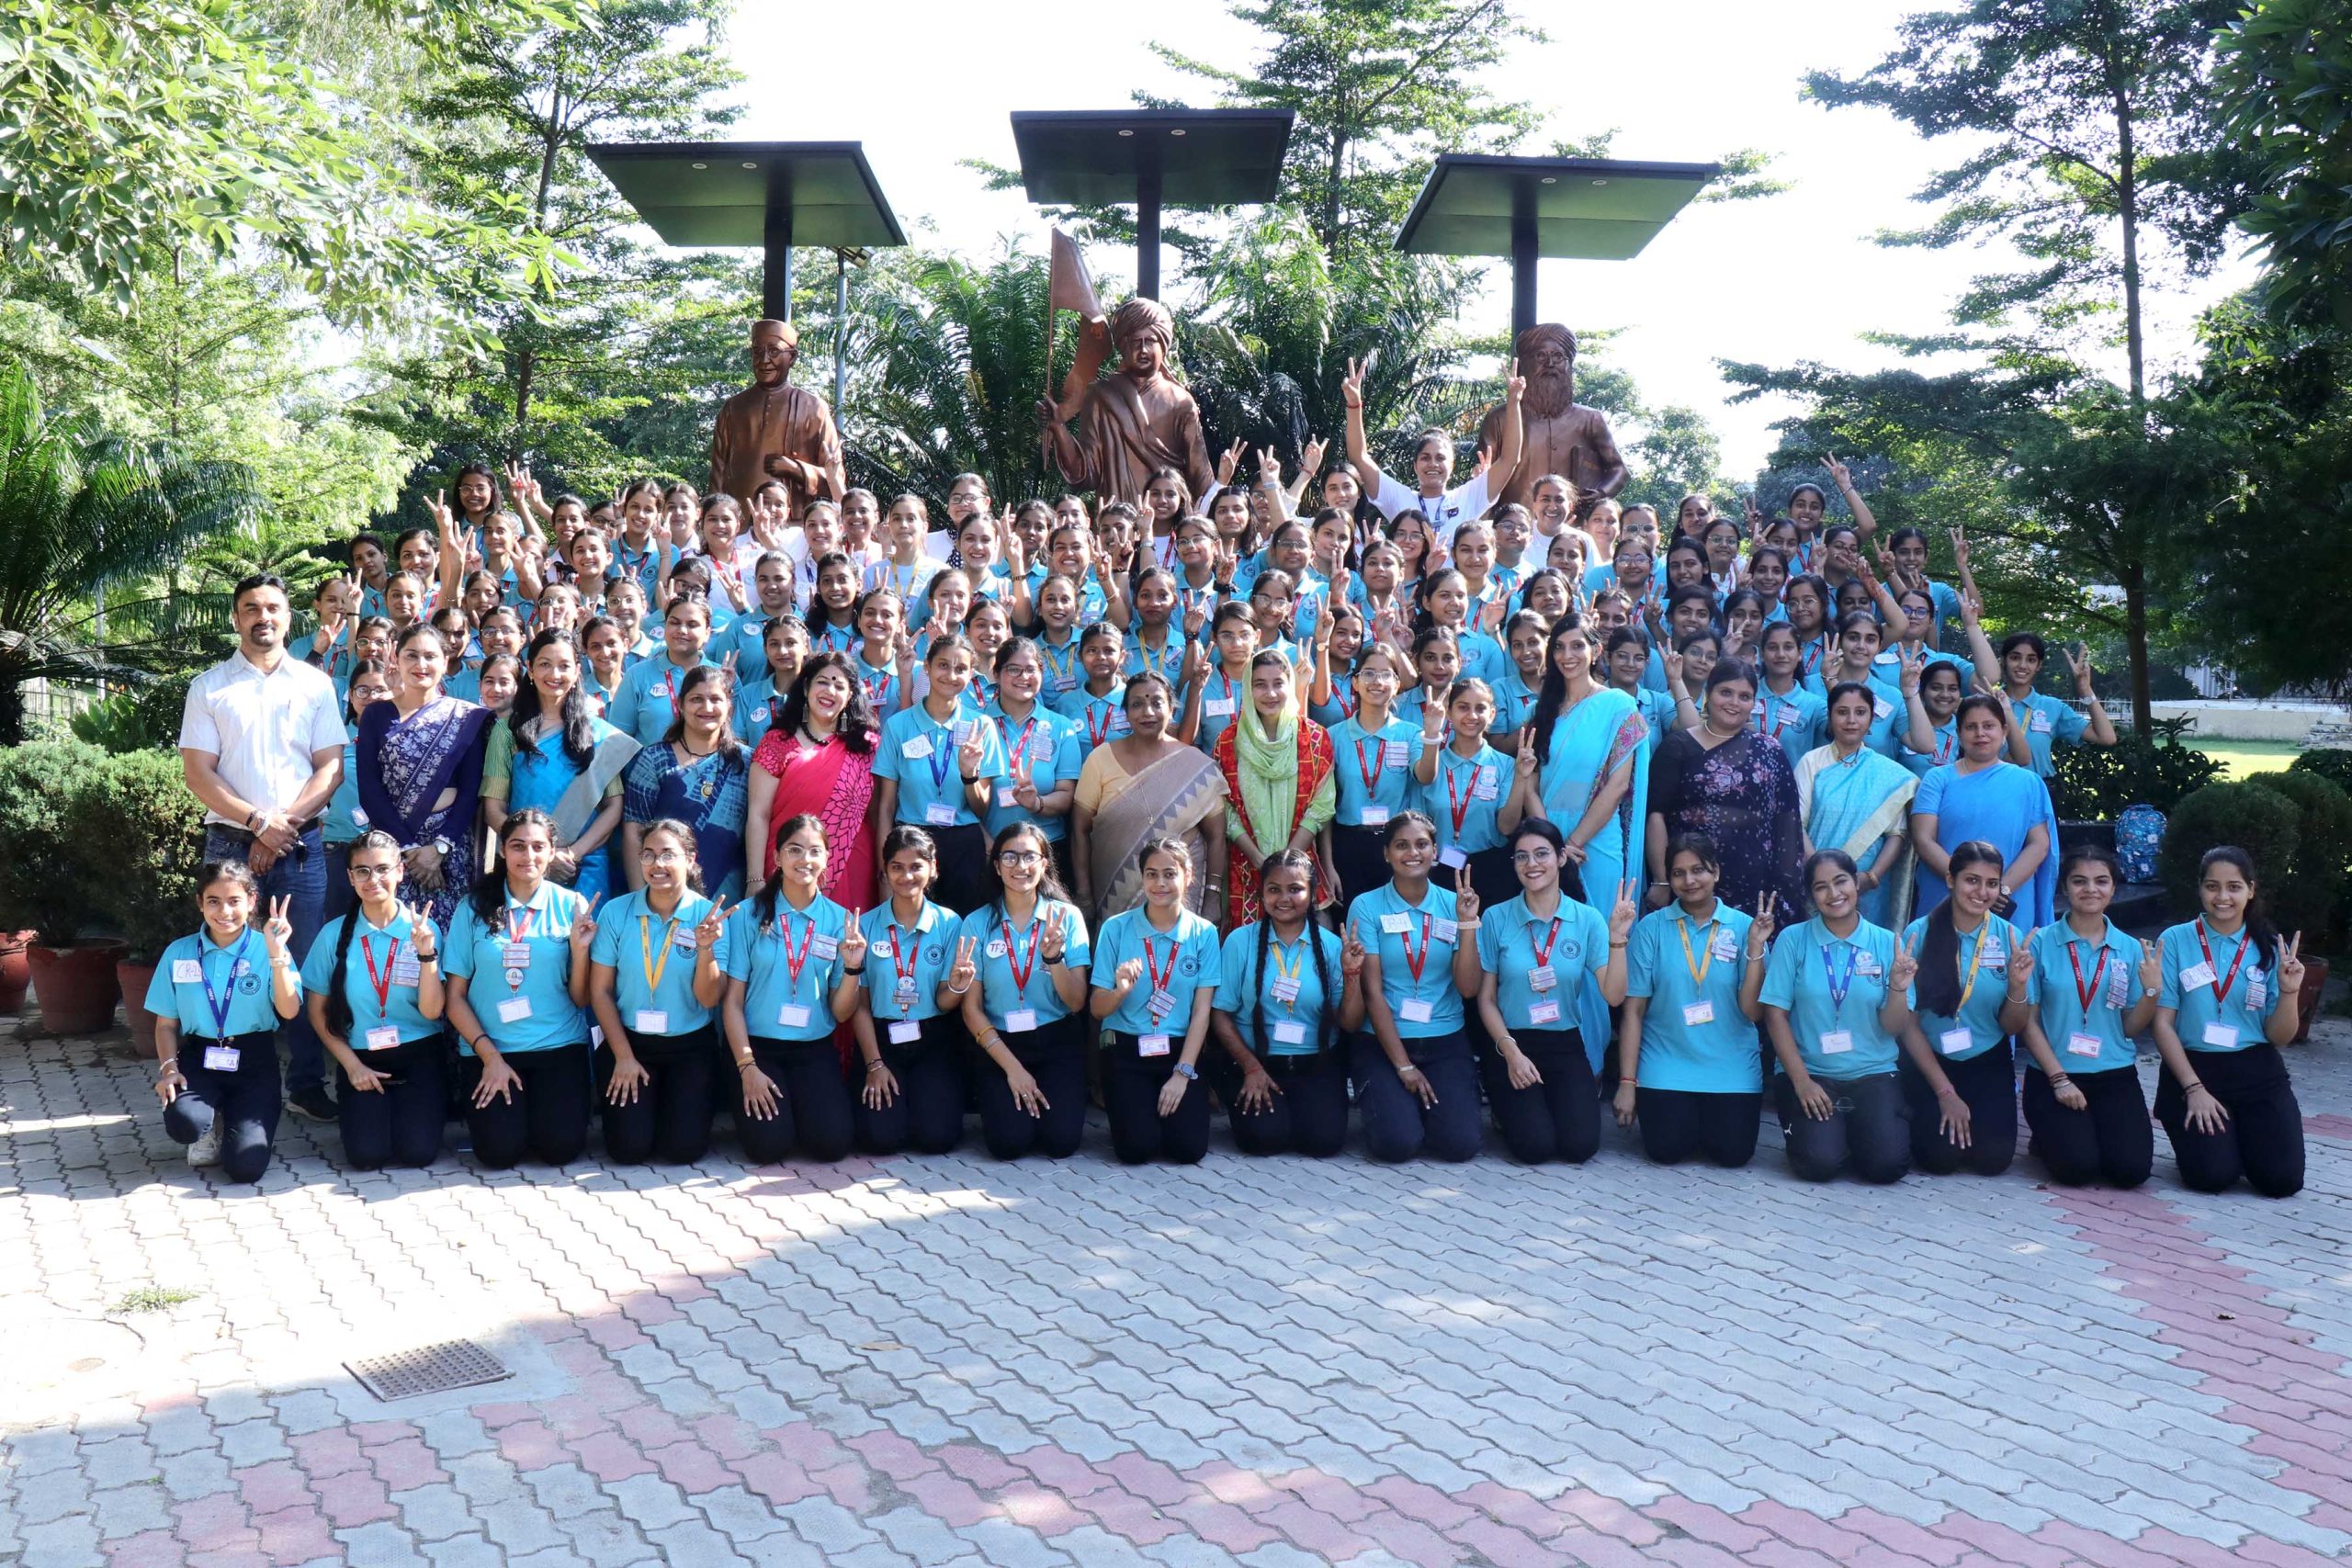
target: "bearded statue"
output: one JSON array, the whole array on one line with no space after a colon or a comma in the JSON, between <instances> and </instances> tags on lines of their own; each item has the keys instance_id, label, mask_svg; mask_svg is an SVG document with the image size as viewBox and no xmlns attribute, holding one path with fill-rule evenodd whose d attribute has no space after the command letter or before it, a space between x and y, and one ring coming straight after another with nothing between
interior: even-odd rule
<instances>
[{"instance_id":1,"label":"bearded statue","mask_svg":"<svg viewBox=\"0 0 2352 1568\"><path fill-rule=\"evenodd\" d=\"M1091 490L1101 500L1124 500L1141 506L1150 473L1165 466L1183 475L1193 499L1205 494L1214 479L1197 405L1188 391L1169 375L1173 344L1173 318L1160 302L1140 297L1128 299L1105 319L1071 242L1057 231L1054 236L1052 308L1075 308L1082 316L1078 353L1059 400L1042 398L1036 407L1045 457L1074 489ZM1098 378L1100 368L1115 348L1118 373ZM1074 416L1078 427L1074 436L1067 423Z\"/></svg>"},{"instance_id":2,"label":"bearded statue","mask_svg":"<svg viewBox=\"0 0 2352 1568\"><path fill-rule=\"evenodd\" d=\"M1547 475L1564 476L1583 494L1613 495L1626 485L1628 474L1603 412L1574 401L1573 378L1576 341L1566 327L1555 323L1541 323L1520 333L1516 344L1518 366L1527 383L1521 406L1523 427L1520 462L1495 500L1532 507L1533 487ZM1500 451L1508 405L1500 403L1487 412L1478 440L1490 452Z\"/></svg>"}]
</instances>

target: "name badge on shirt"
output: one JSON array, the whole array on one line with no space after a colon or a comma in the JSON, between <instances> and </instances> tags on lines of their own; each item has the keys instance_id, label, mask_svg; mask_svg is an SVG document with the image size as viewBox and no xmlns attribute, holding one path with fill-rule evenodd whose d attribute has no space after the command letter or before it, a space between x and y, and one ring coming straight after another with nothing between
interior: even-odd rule
<instances>
[{"instance_id":1,"label":"name badge on shirt","mask_svg":"<svg viewBox=\"0 0 2352 1568\"><path fill-rule=\"evenodd\" d=\"M651 1034L665 1034L669 1032L667 1013L665 1010L641 1010L635 1012L631 1027L634 1032Z\"/></svg>"},{"instance_id":2,"label":"name badge on shirt","mask_svg":"<svg viewBox=\"0 0 2352 1568\"><path fill-rule=\"evenodd\" d=\"M778 1016L779 1026L788 1028L804 1028L809 1023L811 1010L805 1005L791 1003L780 1005Z\"/></svg>"},{"instance_id":3,"label":"name badge on shirt","mask_svg":"<svg viewBox=\"0 0 2352 1568\"><path fill-rule=\"evenodd\" d=\"M1363 807L1361 815L1361 825L1366 827L1378 827L1386 825L1390 818L1390 809L1385 806L1368 804Z\"/></svg>"},{"instance_id":4,"label":"name badge on shirt","mask_svg":"<svg viewBox=\"0 0 2352 1568\"><path fill-rule=\"evenodd\" d=\"M1466 866L1467 861L1466 854L1457 846L1448 846L1441 850L1439 857L1442 865L1457 870Z\"/></svg>"},{"instance_id":5,"label":"name badge on shirt","mask_svg":"<svg viewBox=\"0 0 2352 1568\"><path fill-rule=\"evenodd\" d=\"M1882 965L1875 956L1868 953L1861 953L1857 956L1854 965L1854 973L1865 976L1876 977L1882 974Z\"/></svg>"},{"instance_id":6,"label":"name badge on shirt","mask_svg":"<svg viewBox=\"0 0 2352 1568\"><path fill-rule=\"evenodd\" d=\"M2203 1029L2202 1038L2205 1044L2225 1047L2235 1047L2239 1043L2238 1032L2234 1025L2218 1021L2206 1023Z\"/></svg>"},{"instance_id":7,"label":"name badge on shirt","mask_svg":"<svg viewBox=\"0 0 2352 1568\"><path fill-rule=\"evenodd\" d=\"M1458 922L1453 919L1440 919L1433 921L1433 939L1452 942L1458 940L1459 931Z\"/></svg>"},{"instance_id":8,"label":"name badge on shirt","mask_svg":"<svg viewBox=\"0 0 2352 1568\"><path fill-rule=\"evenodd\" d=\"M2050 734L2053 728L2052 720L2050 715L2044 712L2036 711L2030 721L2030 732L2036 734Z\"/></svg>"},{"instance_id":9,"label":"name badge on shirt","mask_svg":"<svg viewBox=\"0 0 2352 1568\"><path fill-rule=\"evenodd\" d=\"M1839 1030L1823 1032L1819 1040L1819 1051L1824 1056L1850 1053L1854 1048L1851 1032Z\"/></svg>"},{"instance_id":10,"label":"name badge on shirt","mask_svg":"<svg viewBox=\"0 0 2352 1568\"><path fill-rule=\"evenodd\" d=\"M1711 943L1711 955L1713 960L1729 961L1737 957L1737 942L1733 933L1726 929L1717 931Z\"/></svg>"},{"instance_id":11,"label":"name badge on shirt","mask_svg":"<svg viewBox=\"0 0 2352 1568\"><path fill-rule=\"evenodd\" d=\"M890 1043L903 1044L915 1043L920 1040L922 1033L922 1023L917 1021L899 1021L888 1023L888 1038Z\"/></svg>"},{"instance_id":12,"label":"name badge on shirt","mask_svg":"<svg viewBox=\"0 0 2352 1568\"><path fill-rule=\"evenodd\" d=\"M1711 1023L1714 1021L1714 1010L1711 1000L1703 1000L1684 1005L1682 1009L1682 1021L1687 1026L1697 1026Z\"/></svg>"},{"instance_id":13,"label":"name badge on shirt","mask_svg":"<svg viewBox=\"0 0 2352 1568\"><path fill-rule=\"evenodd\" d=\"M2184 989L2194 989L2212 986L2216 980L2215 972L2211 964L2201 962L2183 969L2178 976L2178 984Z\"/></svg>"},{"instance_id":14,"label":"name badge on shirt","mask_svg":"<svg viewBox=\"0 0 2352 1568\"><path fill-rule=\"evenodd\" d=\"M2077 1032L2070 1033L2067 1040L2067 1051L2072 1055L2095 1058L2102 1053L2102 1042L2098 1036Z\"/></svg>"},{"instance_id":15,"label":"name badge on shirt","mask_svg":"<svg viewBox=\"0 0 2352 1568\"><path fill-rule=\"evenodd\" d=\"M1380 919L1380 929L1383 933L1403 935L1409 931L1411 924L1410 917L1402 911L1383 915Z\"/></svg>"},{"instance_id":16,"label":"name badge on shirt","mask_svg":"<svg viewBox=\"0 0 2352 1568\"><path fill-rule=\"evenodd\" d=\"M1490 802L1498 798L1498 771L1491 767L1481 766L1476 772L1472 789L1472 799Z\"/></svg>"},{"instance_id":17,"label":"name badge on shirt","mask_svg":"<svg viewBox=\"0 0 2352 1568\"><path fill-rule=\"evenodd\" d=\"M1212 699L1204 701L1203 710L1205 716L1216 718L1230 718L1236 714L1237 704L1233 699Z\"/></svg>"},{"instance_id":18,"label":"name badge on shirt","mask_svg":"<svg viewBox=\"0 0 2352 1568\"><path fill-rule=\"evenodd\" d=\"M369 819L366 812L362 809L355 807L352 813L352 819L355 826L363 829L367 829L369 825Z\"/></svg>"},{"instance_id":19,"label":"name badge on shirt","mask_svg":"<svg viewBox=\"0 0 2352 1568\"><path fill-rule=\"evenodd\" d=\"M1530 1002L1528 1014L1531 1024L1555 1024L1561 1020L1561 1004L1555 999L1542 999Z\"/></svg>"},{"instance_id":20,"label":"name badge on shirt","mask_svg":"<svg viewBox=\"0 0 2352 1568\"><path fill-rule=\"evenodd\" d=\"M397 1026L383 1025L368 1029L365 1034L366 1049L372 1051L397 1048L401 1043Z\"/></svg>"},{"instance_id":21,"label":"name badge on shirt","mask_svg":"<svg viewBox=\"0 0 2352 1568\"><path fill-rule=\"evenodd\" d=\"M501 966L508 968L528 968L532 961L532 950L526 942L511 942L501 945Z\"/></svg>"},{"instance_id":22,"label":"name badge on shirt","mask_svg":"<svg viewBox=\"0 0 2352 1568\"><path fill-rule=\"evenodd\" d=\"M172 967L172 979L175 984L202 984L203 978L200 960L183 959L174 961Z\"/></svg>"},{"instance_id":23,"label":"name badge on shirt","mask_svg":"<svg viewBox=\"0 0 2352 1568\"><path fill-rule=\"evenodd\" d=\"M1298 979L1277 976L1271 983L1270 989L1275 999L1286 1004L1295 1003L1300 992L1300 983Z\"/></svg>"},{"instance_id":24,"label":"name badge on shirt","mask_svg":"<svg viewBox=\"0 0 2352 1568\"><path fill-rule=\"evenodd\" d=\"M1306 1026L1303 1022L1293 1021L1274 1021L1272 1027L1272 1037L1276 1043L1287 1044L1305 1044L1306 1040Z\"/></svg>"},{"instance_id":25,"label":"name badge on shirt","mask_svg":"<svg viewBox=\"0 0 2352 1568\"><path fill-rule=\"evenodd\" d=\"M1009 1011L1005 1016L1004 1028L1006 1032L1019 1033L1034 1032L1038 1026L1037 1013L1033 1009L1016 1009Z\"/></svg>"},{"instance_id":26,"label":"name badge on shirt","mask_svg":"<svg viewBox=\"0 0 2352 1568\"><path fill-rule=\"evenodd\" d=\"M953 826L956 824L957 813L956 807L950 804L935 802L926 806L925 819L928 824L938 826Z\"/></svg>"},{"instance_id":27,"label":"name badge on shirt","mask_svg":"<svg viewBox=\"0 0 2352 1568\"><path fill-rule=\"evenodd\" d=\"M1549 963L1535 966L1526 973L1530 987L1538 992L1546 992L1555 988L1557 983L1555 968Z\"/></svg>"},{"instance_id":28,"label":"name badge on shirt","mask_svg":"<svg viewBox=\"0 0 2352 1568\"><path fill-rule=\"evenodd\" d=\"M694 952L696 946L696 939L694 928L682 923L673 931L672 937L672 945L681 951Z\"/></svg>"},{"instance_id":29,"label":"name badge on shirt","mask_svg":"<svg viewBox=\"0 0 2352 1568\"><path fill-rule=\"evenodd\" d=\"M421 963L413 953L403 952L391 964L391 982L396 985L415 986L421 982Z\"/></svg>"},{"instance_id":30,"label":"name badge on shirt","mask_svg":"<svg viewBox=\"0 0 2352 1568\"><path fill-rule=\"evenodd\" d=\"M838 955L838 940L830 936L812 934L809 945L811 953L819 961L831 961Z\"/></svg>"},{"instance_id":31,"label":"name badge on shirt","mask_svg":"<svg viewBox=\"0 0 2352 1568\"><path fill-rule=\"evenodd\" d=\"M205 1048L203 1055L203 1066L209 1071L234 1073L240 1069L241 1051L237 1047L223 1045L211 1045Z\"/></svg>"},{"instance_id":32,"label":"name badge on shirt","mask_svg":"<svg viewBox=\"0 0 2352 1568\"><path fill-rule=\"evenodd\" d=\"M1895 711L1893 703L1883 696L1873 698L1874 719L1883 720L1892 717Z\"/></svg>"},{"instance_id":33,"label":"name badge on shirt","mask_svg":"<svg viewBox=\"0 0 2352 1568\"><path fill-rule=\"evenodd\" d=\"M922 759L930 757L933 753L933 746L929 736L918 735L908 738L900 746L901 755L909 758Z\"/></svg>"},{"instance_id":34,"label":"name badge on shirt","mask_svg":"<svg viewBox=\"0 0 2352 1568\"><path fill-rule=\"evenodd\" d=\"M1939 1043L1943 1054L1949 1056L1956 1056L1965 1054L1973 1044L1972 1032L1964 1027L1957 1027L1940 1032Z\"/></svg>"},{"instance_id":35,"label":"name badge on shirt","mask_svg":"<svg viewBox=\"0 0 2352 1568\"><path fill-rule=\"evenodd\" d=\"M1148 1057L1167 1055L1170 1053L1172 1037L1165 1033L1142 1034L1137 1037L1138 1052L1140 1055Z\"/></svg>"},{"instance_id":36,"label":"name badge on shirt","mask_svg":"<svg viewBox=\"0 0 2352 1568\"><path fill-rule=\"evenodd\" d=\"M1018 806L1017 794L1017 786L1009 784L1000 785L997 791L997 805L1001 808L1011 808Z\"/></svg>"},{"instance_id":37,"label":"name badge on shirt","mask_svg":"<svg viewBox=\"0 0 2352 1568\"><path fill-rule=\"evenodd\" d=\"M1416 998L1402 1000L1398 1013L1404 1021L1425 1023L1433 1021L1433 1009L1430 1001Z\"/></svg>"},{"instance_id":38,"label":"name badge on shirt","mask_svg":"<svg viewBox=\"0 0 2352 1568\"><path fill-rule=\"evenodd\" d=\"M529 1019L532 1015L532 1005L529 998L517 996L499 1000L497 1007L497 1015L501 1022L515 1022Z\"/></svg>"}]
</instances>

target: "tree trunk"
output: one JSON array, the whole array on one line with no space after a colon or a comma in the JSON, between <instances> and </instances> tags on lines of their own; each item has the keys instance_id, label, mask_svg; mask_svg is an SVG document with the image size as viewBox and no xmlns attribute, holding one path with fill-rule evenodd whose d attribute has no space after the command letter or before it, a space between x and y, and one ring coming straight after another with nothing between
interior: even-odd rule
<instances>
[{"instance_id":1,"label":"tree trunk","mask_svg":"<svg viewBox=\"0 0 2352 1568\"><path fill-rule=\"evenodd\" d=\"M2127 652L2130 674L2132 722L2135 731L2143 738L2153 734L2145 569L2137 560L2128 563L2121 573L2125 602Z\"/></svg>"},{"instance_id":2,"label":"tree trunk","mask_svg":"<svg viewBox=\"0 0 2352 1568\"><path fill-rule=\"evenodd\" d=\"M1347 141L1346 133L1335 126L1325 195L1322 231L1322 241L1328 260L1336 265L1340 259L1340 233L1342 183Z\"/></svg>"},{"instance_id":3,"label":"tree trunk","mask_svg":"<svg viewBox=\"0 0 2352 1568\"><path fill-rule=\"evenodd\" d=\"M542 142L542 153L532 217L535 231L544 234L553 175L566 128L562 94L560 67L550 90L551 94ZM534 387L537 353L526 339L518 349L516 359L516 387L514 421L517 442L521 441Z\"/></svg>"},{"instance_id":4,"label":"tree trunk","mask_svg":"<svg viewBox=\"0 0 2352 1568\"><path fill-rule=\"evenodd\" d=\"M2114 96L2119 140L2119 209L2121 225L2122 278L2130 390L2135 413L2143 413L2145 399L2140 265L2138 254L2138 200L2134 123L2129 96L2120 88Z\"/></svg>"}]
</instances>

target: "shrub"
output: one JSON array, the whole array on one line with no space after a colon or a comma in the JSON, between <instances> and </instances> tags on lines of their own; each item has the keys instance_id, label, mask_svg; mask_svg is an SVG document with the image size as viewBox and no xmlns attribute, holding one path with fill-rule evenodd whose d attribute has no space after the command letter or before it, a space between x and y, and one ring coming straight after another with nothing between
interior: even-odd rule
<instances>
[{"instance_id":1,"label":"shrub","mask_svg":"<svg viewBox=\"0 0 2352 1568\"><path fill-rule=\"evenodd\" d=\"M106 763L106 753L77 740L52 740L0 749L0 931L34 930L45 945L65 945L86 934L102 915L95 897L100 883L90 874L87 858L77 849L66 819L69 806Z\"/></svg>"},{"instance_id":2,"label":"shrub","mask_svg":"<svg viewBox=\"0 0 2352 1568\"><path fill-rule=\"evenodd\" d=\"M2299 845L2300 809L2293 800L2257 783L2222 783L2205 785L2178 801L2169 818L2159 859L2159 876L2177 909L2198 909L2198 869L2204 852L2220 845L2236 845L2250 853L2266 898L2284 887Z\"/></svg>"},{"instance_id":3,"label":"shrub","mask_svg":"<svg viewBox=\"0 0 2352 1568\"><path fill-rule=\"evenodd\" d=\"M196 878L202 854L204 809L185 784L181 763L175 756L147 750L107 758L65 805L63 818L79 876L89 885L100 914L129 942L131 962L153 964L171 942L197 928Z\"/></svg>"},{"instance_id":4,"label":"shrub","mask_svg":"<svg viewBox=\"0 0 2352 1568\"><path fill-rule=\"evenodd\" d=\"M2324 748L2303 752L2290 764L2290 773L2314 773L2331 780L2346 790L2352 791L2352 749Z\"/></svg>"},{"instance_id":5,"label":"shrub","mask_svg":"<svg viewBox=\"0 0 2352 1568\"><path fill-rule=\"evenodd\" d=\"M2352 878L2352 796L2330 778L2316 772L2290 772L2265 773L2257 780L2261 786L2291 800L2298 808L2298 848L2283 881L2268 889L2270 906L2282 930L2303 931L2308 944L2316 951L2334 951L2335 940L2342 934L2335 920L2347 880Z\"/></svg>"},{"instance_id":6,"label":"shrub","mask_svg":"<svg viewBox=\"0 0 2352 1568\"><path fill-rule=\"evenodd\" d=\"M2054 775L2050 784L2057 814L2064 819L2114 820L2128 805L2145 804L2169 815L2188 795L2214 783L2222 774L2223 764L2186 742L2193 719L2154 720L2149 734L2124 733L2115 748L2079 746L2060 749L2053 757Z\"/></svg>"}]
</instances>

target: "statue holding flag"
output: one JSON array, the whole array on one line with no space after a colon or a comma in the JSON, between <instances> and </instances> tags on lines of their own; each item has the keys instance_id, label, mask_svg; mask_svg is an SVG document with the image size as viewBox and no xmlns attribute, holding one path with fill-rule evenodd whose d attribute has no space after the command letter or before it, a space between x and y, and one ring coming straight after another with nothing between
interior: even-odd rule
<instances>
[{"instance_id":1,"label":"statue holding flag","mask_svg":"<svg viewBox=\"0 0 2352 1568\"><path fill-rule=\"evenodd\" d=\"M1169 373L1172 344L1172 317L1159 301L1134 297L1106 317L1073 243L1058 230L1052 236L1049 300L1049 361L1052 312L1071 308L1082 318L1076 356L1058 398L1041 398L1036 406L1046 459L1075 488L1092 491L1102 501L1123 500L1141 505L1150 473L1164 467L1178 470L1194 500L1205 494L1214 479L1197 404ZM1097 379L1114 349L1118 359L1117 374Z\"/></svg>"}]
</instances>

